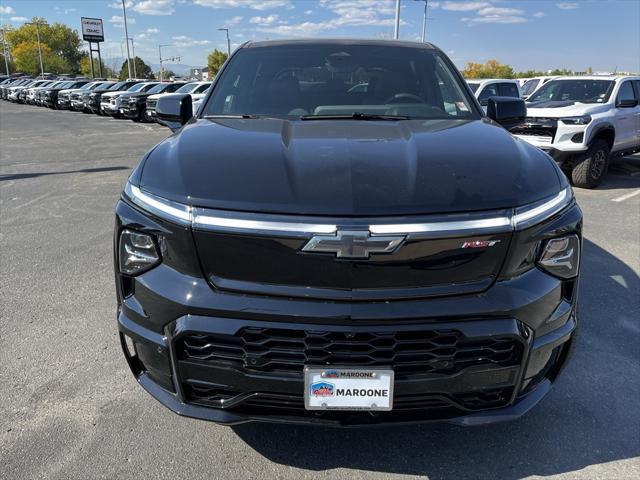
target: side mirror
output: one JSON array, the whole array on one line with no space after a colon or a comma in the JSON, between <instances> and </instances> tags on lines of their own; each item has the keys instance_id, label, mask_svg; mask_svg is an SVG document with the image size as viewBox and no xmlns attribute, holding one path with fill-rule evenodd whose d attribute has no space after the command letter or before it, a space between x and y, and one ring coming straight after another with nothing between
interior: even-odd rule
<instances>
[{"instance_id":1,"label":"side mirror","mask_svg":"<svg viewBox=\"0 0 640 480\"><path fill-rule=\"evenodd\" d=\"M512 97L491 97L488 99L487 110L487 116L508 129L521 123L525 119L527 110L524 100Z\"/></svg>"},{"instance_id":2,"label":"side mirror","mask_svg":"<svg viewBox=\"0 0 640 480\"><path fill-rule=\"evenodd\" d=\"M193 115L192 100L190 94L174 94L159 97L156 107L156 118L159 123L168 127L173 131L177 130L190 120Z\"/></svg>"},{"instance_id":3,"label":"side mirror","mask_svg":"<svg viewBox=\"0 0 640 480\"><path fill-rule=\"evenodd\" d=\"M638 103L638 101L634 99L624 99L622 100L618 100L616 103L616 108L628 108L635 107Z\"/></svg>"}]
</instances>

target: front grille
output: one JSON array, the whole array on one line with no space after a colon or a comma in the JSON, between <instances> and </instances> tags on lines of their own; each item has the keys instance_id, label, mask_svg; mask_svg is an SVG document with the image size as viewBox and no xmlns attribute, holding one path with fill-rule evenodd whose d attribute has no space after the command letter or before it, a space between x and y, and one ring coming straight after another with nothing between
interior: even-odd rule
<instances>
[{"instance_id":1,"label":"front grille","mask_svg":"<svg viewBox=\"0 0 640 480\"><path fill-rule=\"evenodd\" d=\"M197 382L184 382L184 392L189 402L204 406L234 410L260 409L264 412L274 409L304 412L305 408L303 395L285 394L266 392L243 393L221 389L216 386ZM513 387L496 388L475 392L468 392L452 394L426 393L402 395L395 395L393 403L393 411L409 411L454 408L471 411L476 410L484 410L504 406L511 398Z\"/></svg>"},{"instance_id":2,"label":"front grille","mask_svg":"<svg viewBox=\"0 0 640 480\"><path fill-rule=\"evenodd\" d=\"M505 367L520 365L523 349L522 344L512 337L467 338L460 331L451 329L370 333L364 332L308 331L304 330L246 327L234 335L189 333L177 340L176 347L179 359L215 364L229 364L265 372L289 372L301 375L305 365L336 365L348 367L392 367L398 377L422 374L443 375L452 375L472 366Z\"/></svg>"},{"instance_id":3,"label":"front grille","mask_svg":"<svg viewBox=\"0 0 640 480\"><path fill-rule=\"evenodd\" d=\"M550 137L552 142L554 138L557 130L557 119L549 118L527 117L523 123L514 127L509 130L512 134L545 137Z\"/></svg>"}]
</instances>

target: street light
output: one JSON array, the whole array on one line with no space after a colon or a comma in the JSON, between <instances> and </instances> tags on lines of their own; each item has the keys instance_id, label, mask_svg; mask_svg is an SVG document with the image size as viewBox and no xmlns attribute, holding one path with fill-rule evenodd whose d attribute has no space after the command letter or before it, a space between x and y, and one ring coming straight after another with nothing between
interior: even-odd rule
<instances>
[{"instance_id":1,"label":"street light","mask_svg":"<svg viewBox=\"0 0 640 480\"><path fill-rule=\"evenodd\" d=\"M138 78L137 75L136 64L135 60L136 58L135 54L135 50L133 38L131 38L127 37L131 44L133 59L133 70L134 78ZM127 43L127 51L128 49L128 41Z\"/></svg>"},{"instance_id":2,"label":"street light","mask_svg":"<svg viewBox=\"0 0 640 480\"><path fill-rule=\"evenodd\" d=\"M400 16L400 0L396 0L395 24L394 31L394 39L399 39Z\"/></svg>"},{"instance_id":3,"label":"street light","mask_svg":"<svg viewBox=\"0 0 640 480\"><path fill-rule=\"evenodd\" d=\"M42 56L41 45L39 30L39 26L42 25L47 25L48 27L48 23L44 22L39 22L41 21L37 20L34 22L26 22L26 24L34 25L36 26L37 38L39 57L40 66L41 70L41 76L43 80L44 78L44 73Z\"/></svg>"},{"instance_id":4,"label":"street light","mask_svg":"<svg viewBox=\"0 0 640 480\"><path fill-rule=\"evenodd\" d=\"M416 1L423 1L424 3L423 21L422 30L422 34L421 39L422 37L422 42L425 43L426 41L426 30L427 18L428 0L413 0Z\"/></svg>"},{"instance_id":5,"label":"street light","mask_svg":"<svg viewBox=\"0 0 640 480\"><path fill-rule=\"evenodd\" d=\"M227 47L228 53L227 51L229 57L231 53L230 48L230 47L229 28L219 28L216 30L221 31L225 31L226 33Z\"/></svg>"},{"instance_id":6,"label":"street light","mask_svg":"<svg viewBox=\"0 0 640 480\"><path fill-rule=\"evenodd\" d=\"M158 44L159 54L160 66L160 70L159 74L161 83L163 80L163 61L166 59L163 59L161 49L162 47L173 46L173 44L160 44L159 46Z\"/></svg>"},{"instance_id":7,"label":"street light","mask_svg":"<svg viewBox=\"0 0 640 480\"><path fill-rule=\"evenodd\" d=\"M123 16L124 25L125 33L125 37L127 40L127 55L128 75L130 79L131 77L132 72L131 69L131 63L129 50L128 35L126 12L125 0L122 0ZM134 60L134 72L135 70L135 58Z\"/></svg>"},{"instance_id":8,"label":"street light","mask_svg":"<svg viewBox=\"0 0 640 480\"><path fill-rule=\"evenodd\" d=\"M8 53L7 45L5 37L5 31L4 29L0 29L2 36L3 52L5 64L6 74L9 75Z\"/></svg>"}]
</instances>

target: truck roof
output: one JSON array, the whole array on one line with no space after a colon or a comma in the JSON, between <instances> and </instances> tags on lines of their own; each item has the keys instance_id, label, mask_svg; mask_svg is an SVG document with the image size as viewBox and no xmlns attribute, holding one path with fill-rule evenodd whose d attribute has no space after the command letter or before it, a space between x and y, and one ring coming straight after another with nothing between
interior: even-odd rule
<instances>
[{"instance_id":1,"label":"truck roof","mask_svg":"<svg viewBox=\"0 0 640 480\"><path fill-rule=\"evenodd\" d=\"M254 48L287 45L359 45L382 46L400 46L412 48L419 48L433 50L440 50L431 43L426 43L411 41L379 39L365 39L343 38L327 38L325 39L289 39L279 40L249 41L244 43L240 48Z\"/></svg>"}]
</instances>

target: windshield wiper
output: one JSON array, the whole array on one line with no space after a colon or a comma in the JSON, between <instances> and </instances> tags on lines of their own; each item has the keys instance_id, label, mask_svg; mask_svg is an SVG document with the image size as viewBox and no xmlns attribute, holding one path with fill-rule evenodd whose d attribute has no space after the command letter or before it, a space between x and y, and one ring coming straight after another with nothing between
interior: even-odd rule
<instances>
[{"instance_id":1,"label":"windshield wiper","mask_svg":"<svg viewBox=\"0 0 640 480\"><path fill-rule=\"evenodd\" d=\"M316 115L302 115L299 120L342 120L346 119L361 120L408 120L411 118L407 116L398 115L376 114L370 114L358 112L355 112L350 114L338 114Z\"/></svg>"}]
</instances>

